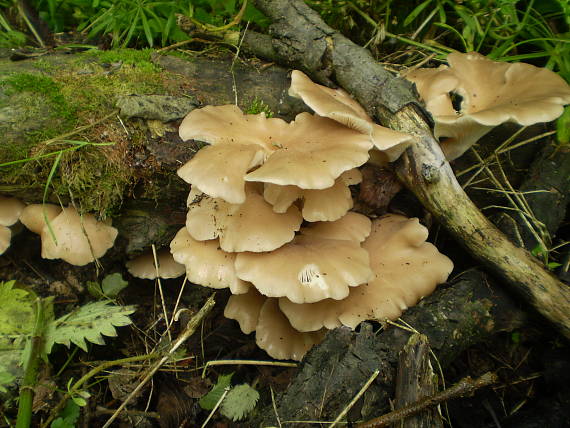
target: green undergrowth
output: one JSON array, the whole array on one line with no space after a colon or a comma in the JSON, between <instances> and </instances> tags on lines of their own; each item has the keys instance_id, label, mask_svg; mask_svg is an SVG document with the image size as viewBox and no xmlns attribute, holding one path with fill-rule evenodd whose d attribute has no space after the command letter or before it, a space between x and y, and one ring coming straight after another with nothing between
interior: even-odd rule
<instances>
[{"instance_id":1,"label":"green undergrowth","mask_svg":"<svg viewBox=\"0 0 570 428\"><path fill-rule=\"evenodd\" d=\"M0 144L0 192L7 191L30 202L38 202L37 197L47 187L46 200L66 203L73 201L82 211L98 213L102 218L112 214L121 206L122 200L138 179L129 155L144 142L146 128L135 123L127 130L114 114L117 96L134 94L170 94L174 92L173 79L150 61L151 50L138 51L127 49L106 52L90 52L72 57L45 57L34 63L36 67L30 71L0 74L0 116L5 112L8 116L7 126L0 125L5 138ZM98 122L107 115L106 121Z\"/></svg>"}]
</instances>

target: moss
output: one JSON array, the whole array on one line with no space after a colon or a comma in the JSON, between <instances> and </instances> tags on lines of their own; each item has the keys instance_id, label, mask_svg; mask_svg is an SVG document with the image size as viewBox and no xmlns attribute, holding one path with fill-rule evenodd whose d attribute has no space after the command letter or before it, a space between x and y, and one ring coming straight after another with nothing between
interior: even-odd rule
<instances>
[{"instance_id":1,"label":"moss","mask_svg":"<svg viewBox=\"0 0 570 428\"><path fill-rule=\"evenodd\" d=\"M132 94L171 94L177 91L182 81L181 77L164 73L151 62L151 50L138 51L126 49L111 51L95 51L73 56L51 56L34 63L29 70L36 73L16 73L0 77L0 117L3 107L22 110L22 115L34 125L29 127L16 126L19 135L11 135L1 144L0 163L17 160L28 160L9 167L0 167L0 180L3 184L2 189L20 189L10 192L31 202L40 199L53 167L54 172L49 182L49 201L67 203L72 200L85 212L96 212L102 217L115 214L121 206L123 197L129 194L136 183L153 174L148 168L134 168L134 157L146 140L147 129L143 122L133 121L122 123L113 116L103 123L95 125L67 138L84 143L83 147L71 151L72 143L63 141L46 141L71 130L75 127L88 125L116 110L115 102L118 96ZM40 158L41 156L68 148L55 165L58 154ZM98 146L90 143L114 143L108 146ZM44 120L38 124L38 117Z\"/></svg>"},{"instance_id":2,"label":"moss","mask_svg":"<svg viewBox=\"0 0 570 428\"><path fill-rule=\"evenodd\" d=\"M124 48L118 49L104 51L98 50L93 50L85 52L84 55L96 57L101 63L113 64L120 63L127 65L135 66L146 72L156 72L160 70L159 67L152 63L151 56L154 51L153 49L145 49L139 50Z\"/></svg>"},{"instance_id":3,"label":"moss","mask_svg":"<svg viewBox=\"0 0 570 428\"><path fill-rule=\"evenodd\" d=\"M274 113L266 103L261 99L256 96L245 110L245 114L254 114L265 113L266 117L269 118L273 117Z\"/></svg>"},{"instance_id":4,"label":"moss","mask_svg":"<svg viewBox=\"0 0 570 428\"><path fill-rule=\"evenodd\" d=\"M5 95L10 96L19 93L30 93L44 98L50 105L50 109L52 116L57 117L68 123L74 119L74 111L67 102L61 91L61 86L50 77L41 74L23 73L14 73L6 77L0 84L3 87Z\"/></svg>"}]
</instances>

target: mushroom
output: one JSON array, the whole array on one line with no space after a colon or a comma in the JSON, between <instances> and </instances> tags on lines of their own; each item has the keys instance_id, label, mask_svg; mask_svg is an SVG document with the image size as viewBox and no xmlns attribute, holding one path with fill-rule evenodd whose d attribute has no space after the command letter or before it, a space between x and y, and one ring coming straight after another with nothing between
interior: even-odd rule
<instances>
[{"instance_id":1,"label":"mushroom","mask_svg":"<svg viewBox=\"0 0 570 428\"><path fill-rule=\"evenodd\" d=\"M301 332L292 327L288 320L279 308L278 299L267 298L260 311L258 322L256 329L256 344L273 358L278 359L290 359L300 361L309 349L323 340L325 334L325 330L310 332Z\"/></svg>"},{"instance_id":2,"label":"mushroom","mask_svg":"<svg viewBox=\"0 0 570 428\"><path fill-rule=\"evenodd\" d=\"M42 258L55 259L60 258L73 265L82 266L94 261L104 255L108 249L112 247L118 233L117 229L97 220L92 214L79 215L74 207L67 207L48 224L44 225L41 232L42 246Z\"/></svg>"},{"instance_id":3,"label":"mushroom","mask_svg":"<svg viewBox=\"0 0 570 428\"><path fill-rule=\"evenodd\" d=\"M264 151L258 146L247 144L234 145L230 144L220 144L204 147L188 162L177 171L178 175L187 182L193 184L193 188L197 188L214 198L220 198L232 204L241 204L245 202L244 177L252 168L264 162Z\"/></svg>"},{"instance_id":4,"label":"mushroom","mask_svg":"<svg viewBox=\"0 0 570 428\"><path fill-rule=\"evenodd\" d=\"M334 186L320 190L305 190L293 185L284 186L268 183L264 185L264 196L265 200L272 204L275 212L281 213L286 211L296 200L303 199L302 215L304 219L310 222L323 221L333 221L338 219L345 215L353 206L353 200L350 190L348 186L360 183L362 176L356 168L343 173L335 182Z\"/></svg>"},{"instance_id":5,"label":"mushroom","mask_svg":"<svg viewBox=\"0 0 570 428\"><path fill-rule=\"evenodd\" d=\"M320 236L318 232L306 233L301 228L301 234L289 243L273 251L265 253L238 253L235 262L236 272L239 278L250 282L263 294L269 297L286 297L297 303L311 303L328 298L343 299L348 295L349 287L355 287L371 279L373 274L369 266L369 257L358 241L339 239L330 239ZM342 219L337 221L342 223Z\"/></svg>"},{"instance_id":6,"label":"mushroom","mask_svg":"<svg viewBox=\"0 0 570 428\"><path fill-rule=\"evenodd\" d=\"M334 185L335 181L342 173L365 163L369 159L368 151L373 147L370 139L364 134L355 131L329 119L307 113L300 113L291 124L288 133L275 141L276 147L262 166L249 173L245 177L246 181L257 181L282 185L294 185L304 189L325 189Z\"/></svg>"},{"instance_id":7,"label":"mushroom","mask_svg":"<svg viewBox=\"0 0 570 428\"><path fill-rule=\"evenodd\" d=\"M238 295L234 294L229 298L224 310L224 317L235 320L239 323L241 331L245 334L249 334L255 330L257 326L260 311L267 298L258 292L255 288L251 287L246 293Z\"/></svg>"},{"instance_id":8,"label":"mushroom","mask_svg":"<svg viewBox=\"0 0 570 428\"><path fill-rule=\"evenodd\" d=\"M0 225L0 255L4 253L10 246L11 236L11 230L10 228L6 226Z\"/></svg>"},{"instance_id":9,"label":"mushroom","mask_svg":"<svg viewBox=\"0 0 570 428\"><path fill-rule=\"evenodd\" d=\"M126 267L130 274L137 278L153 280L157 278L157 269L158 271L158 277L165 279L176 278L184 275L186 269L184 265L176 262L168 249L163 249L158 251L156 255L158 264L158 269L155 265L155 260L153 252L151 251L134 258L126 263Z\"/></svg>"},{"instance_id":10,"label":"mushroom","mask_svg":"<svg viewBox=\"0 0 570 428\"><path fill-rule=\"evenodd\" d=\"M17 222L26 204L15 198L11 197L0 196L0 255L4 253L10 246L11 237L12 233L9 227Z\"/></svg>"},{"instance_id":11,"label":"mushroom","mask_svg":"<svg viewBox=\"0 0 570 428\"><path fill-rule=\"evenodd\" d=\"M389 214L373 222L371 235L364 241L363 246L370 254L370 264L374 273L374 278L366 284L350 289L349 297L340 301L329 299L310 304L299 304L284 298L279 299L280 308L290 321L292 326L301 331L314 331L323 328L334 328L342 324L349 327L354 328L362 321L369 319L381 320L398 318L404 310L418 302L421 298L431 294L437 285L446 281L453 268L452 261L437 251L436 247L425 241L428 234L427 229L419 224L418 219L409 219L399 215Z\"/></svg>"},{"instance_id":12,"label":"mushroom","mask_svg":"<svg viewBox=\"0 0 570 428\"><path fill-rule=\"evenodd\" d=\"M49 204L30 204L23 209L20 219L21 223L34 233L41 234L43 228L46 224L46 220L51 223L51 221L61 213L62 209L59 205Z\"/></svg>"},{"instance_id":13,"label":"mushroom","mask_svg":"<svg viewBox=\"0 0 570 428\"><path fill-rule=\"evenodd\" d=\"M570 86L559 76L550 70L523 63L512 64L493 61L475 52L464 54L455 52L448 55L449 68L441 67L436 70L417 70L405 77L416 83L418 91L435 121L434 133L437 138L446 138L441 142L443 151L449 160L456 159L494 127L506 122L514 122L524 126L554 120L562 114L564 105L570 103ZM455 112L449 92L462 96L460 111ZM431 84L424 83L429 79L433 79Z\"/></svg>"},{"instance_id":14,"label":"mushroom","mask_svg":"<svg viewBox=\"0 0 570 428\"><path fill-rule=\"evenodd\" d=\"M240 329L246 334L256 331L256 344L273 358L280 359L291 359L300 361L308 350L314 345L321 342L324 336L324 331L312 332L300 332L294 329L280 310L276 299L265 297L252 288L247 294L231 296L224 310L224 316L239 321Z\"/></svg>"},{"instance_id":15,"label":"mushroom","mask_svg":"<svg viewBox=\"0 0 570 428\"><path fill-rule=\"evenodd\" d=\"M237 277L234 266L235 254L225 252L219 248L219 244L217 240L204 241L198 241L193 239L186 228L182 228L178 232L170 245L170 250L175 261L181 264L185 265L187 278L193 283L217 289L224 288L229 288L233 294L241 294L247 292L249 285Z\"/></svg>"},{"instance_id":16,"label":"mushroom","mask_svg":"<svg viewBox=\"0 0 570 428\"><path fill-rule=\"evenodd\" d=\"M293 70L291 77L291 86L289 90L289 95L300 98L318 115L329 118L359 132L369 135L376 149L383 151L390 162L397 159L413 141L413 136L402 133L375 124L358 102L342 89L332 89L312 82L309 77L299 70Z\"/></svg>"},{"instance_id":17,"label":"mushroom","mask_svg":"<svg viewBox=\"0 0 570 428\"><path fill-rule=\"evenodd\" d=\"M182 139L186 140L192 138L211 144L215 148L207 147L201 155L197 155L179 170L179 175L186 181L212 197L221 198L230 203L239 204L245 201L244 181L260 181L283 185L295 185L305 189L323 189L333 186L335 181L343 172L363 164L368 158L368 151L373 145L368 137L328 119L302 112L290 123L274 118L267 118L263 115L245 115L234 104L193 110L183 120L179 132Z\"/></svg>"},{"instance_id":18,"label":"mushroom","mask_svg":"<svg viewBox=\"0 0 570 428\"><path fill-rule=\"evenodd\" d=\"M20 216L22 211L26 205L18 199L11 197L0 196L0 225L8 227L11 226L17 222Z\"/></svg>"},{"instance_id":19,"label":"mushroom","mask_svg":"<svg viewBox=\"0 0 570 428\"><path fill-rule=\"evenodd\" d=\"M298 209L292 205L285 213L275 213L270 204L265 201L258 186L250 185L246 189L246 199L244 204L230 204L221 199L214 199L193 189L188 197L188 211L186 223L186 227L192 237L198 240L209 240L219 238L221 249L228 252L237 252L250 251L254 252L271 251L292 240L302 221L302 216Z\"/></svg>"}]
</instances>

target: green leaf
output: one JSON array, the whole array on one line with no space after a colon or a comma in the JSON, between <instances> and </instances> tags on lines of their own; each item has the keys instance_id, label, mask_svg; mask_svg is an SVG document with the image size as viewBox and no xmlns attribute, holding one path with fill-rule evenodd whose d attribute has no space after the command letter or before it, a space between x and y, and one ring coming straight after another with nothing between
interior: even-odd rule
<instances>
[{"instance_id":1,"label":"green leaf","mask_svg":"<svg viewBox=\"0 0 570 428\"><path fill-rule=\"evenodd\" d=\"M72 400L68 400L66 407L62 411L57 419L56 419L51 423L50 428L75 428L80 412L80 407Z\"/></svg>"},{"instance_id":2,"label":"green leaf","mask_svg":"<svg viewBox=\"0 0 570 428\"><path fill-rule=\"evenodd\" d=\"M233 373L226 375L219 375L216 385L212 389L212 390L199 399L199 406L206 410L212 410L218 402L224 393L225 389L229 387Z\"/></svg>"},{"instance_id":3,"label":"green leaf","mask_svg":"<svg viewBox=\"0 0 570 428\"><path fill-rule=\"evenodd\" d=\"M86 340L92 343L103 345L105 343L102 336L116 336L116 332L115 327L125 326L131 324L131 320L127 317L135 311L134 306L121 306L113 305L105 301L101 301L87 304L79 308L75 311L49 323L46 329L45 346L44 350L45 354L49 354L54 344L59 343L68 346L73 343L86 352L87 350Z\"/></svg>"},{"instance_id":4,"label":"green leaf","mask_svg":"<svg viewBox=\"0 0 570 428\"><path fill-rule=\"evenodd\" d=\"M107 297L115 298L122 290L128 286L128 281L125 281L120 273L114 273L106 276L103 280L101 285L102 291Z\"/></svg>"},{"instance_id":5,"label":"green leaf","mask_svg":"<svg viewBox=\"0 0 570 428\"><path fill-rule=\"evenodd\" d=\"M27 340L33 330L35 317L33 305L36 296L23 289L14 288L15 281L9 281L7 282L0 282L0 385L7 385L11 383L22 375L22 369L21 365L22 355L26 345ZM0 390L5 390L1 386Z\"/></svg>"},{"instance_id":6,"label":"green leaf","mask_svg":"<svg viewBox=\"0 0 570 428\"><path fill-rule=\"evenodd\" d=\"M220 410L221 414L234 421L242 420L255 406L259 398L259 393L253 388L247 384L243 384L232 388L225 398L221 405Z\"/></svg>"},{"instance_id":7,"label":"green leaf","mask_svg":"<svg viewBox=\"0 0 570 428\"><path fill-rule=\"evenodd\" d=\"M405 19L403 25L405 27L407 26L417 18L421 13L431 2L431 0L426 0L415 8Z\"/></svg>"},{"instance_id":8,"label":"green leaf","mask_svg":"<svg viewBox=\"0 0 570 428\"><path fill-rule=\"evenodd\" d=\"M16 379L17 378L1 368L0 369L0 392L5 392L7 391L6 386L7 386L13 383Z\"/></svg>"}]
</instances>

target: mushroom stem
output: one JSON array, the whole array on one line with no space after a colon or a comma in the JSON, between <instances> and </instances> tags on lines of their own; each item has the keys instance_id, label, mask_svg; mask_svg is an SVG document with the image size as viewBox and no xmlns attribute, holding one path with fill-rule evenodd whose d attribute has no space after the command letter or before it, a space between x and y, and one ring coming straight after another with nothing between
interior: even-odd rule
<instances>
[{"instance_id":1,"label":"mushroom stem","mask_svg":"<svg viewBox=\"0 0 570 428\"><path fill-rule=\"evenodd\" d=\"M388 114L384 118L387 124L399 131L415 134L419 139L395 165L398 176L423 204L449 232L489 269L502 278L509 287L530 302L539 312L553 323L566 338L570 339L570 289L545 270L541 263L526 250L516 246L485 217L472 202L460 186L425 120L413 105L408 105L394 115Z\"/></svg>"}]
</instances>

